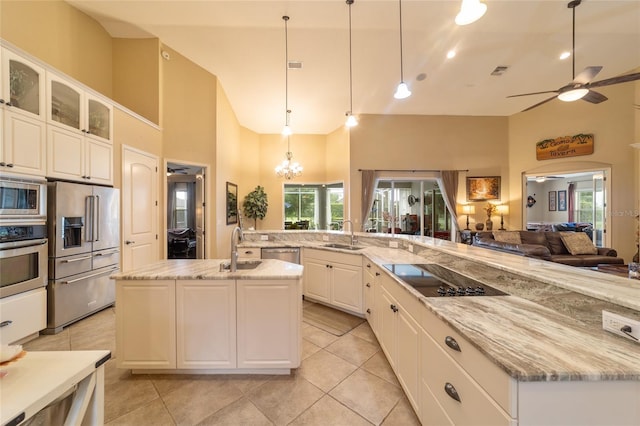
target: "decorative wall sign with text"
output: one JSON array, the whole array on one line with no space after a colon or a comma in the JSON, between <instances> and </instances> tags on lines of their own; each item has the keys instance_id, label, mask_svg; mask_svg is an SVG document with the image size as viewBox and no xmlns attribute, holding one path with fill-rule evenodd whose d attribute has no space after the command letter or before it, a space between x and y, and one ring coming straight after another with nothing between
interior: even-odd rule
<instances>
[{"instance_id":1,"label":"decorative wall sign with text","mask_svg":"<svg viewBox=\"0 0 640 426\"><path fill-rule=\"evenodd\" d=\"M536 160L542 160L572 157L593 154L594 150L594 134L577 134L579 135L559 137L554 139L547 139L536 143Z\"/></svg>"}]
</instances>

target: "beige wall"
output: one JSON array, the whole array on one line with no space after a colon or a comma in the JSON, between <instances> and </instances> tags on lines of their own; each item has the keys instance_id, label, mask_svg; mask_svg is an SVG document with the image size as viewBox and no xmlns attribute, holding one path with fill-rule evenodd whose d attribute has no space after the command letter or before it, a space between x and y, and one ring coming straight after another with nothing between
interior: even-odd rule
<instances>
[{"instance_id":1,"label":"beige wall","mask_svg":"<svg viewBox=\"0 0 640 426\"><path fill-rule=\"evenodd\" d=\"M0 37L62 72L108 97L112 97L112 39L102 26L88 16L60 0L42 1L21 1L1 0L0 5Z\"/></svg>"},{"instance_id":2,"label":"beige wall","mask_svg":"<svg viewBox=\"0 0 640 426\"><path fill-rule=\"evenodd\" d=\"M523 225L521 173L526 171L542 169L552 172L569 171L575 168L584 168L585 162L594 162L611 166L612 173L610 177L612 189L606 210L610 219L607 231L611 236L612 245L625 260L629 261L635 252L635 221L633 213L637 207L638 199L634 175L636 152L630 145L635 142L635 125L636 113L633 107L634 95L633 84L622 84L596 89L610 99L608 101L595 105L582 101L567 103L555 100L528 112L517 114L509 118L509 178L512 183L509 188L510 210L509 220L512 227L521 229ZM554 160L536 160L535 143L545 139L578 134L581 133L594 133L594 151L593 155ZM542 196L538 200L546 203L546 199Z\"/></svg>"},{"instance_id":3,"label":"beige wall","mask_svg":"<svg viewBox=\"0 0 640 426\"><path fill-rule=\"evenodd\" d=\"M283 229L283 219L284 215L283 206L283 192L285 180L275 175L274 168L286 158L287 146L287 141L285 137L279 134L260 135L260 158L261 170L259 183L264 187L268 197L269 206L267 214L264 220L257 223L257 229ZM290 141L290 148L293 155L293 161L299 162L303 168L302 176L290 182L297 184L326 183L326 165L324 161L327 137L323 135L307 135L293 134ZM245 227L254 226L253 220L246 220Z\"/></svg>"},{"instance_id":4,"label":"beige wall","mask_svg":"<svg viewBox=\"0 0 640 426\"><path fill-rule=\"evenodd\" d=\"M160 124L160 42L158 38L136 39L127 39L115 38L113 42L113 99L122 105L136 112L153 123Z\"/></svg>"},{"instance_id":5,"label":"beige wall","mask_svg":"<svg viewBox=\"0 0 640 426\"><path fill-rule=\"evenodd\" d=\"M502 176L502 196L508 193L508 121L506 117L417 116L412 115L396 116L362 115L359 126L352 128L350 138L350 182L351 216L359 229L361 225L361 173L357 169L442 170L469 170L467 174L461 172L459 184L460 188L459 193L464 193L465 176ZM479 221L484 221L482 207L487 203L476 203L476 216ZM457 200L460 203L467 201L463 198Z\"/></svg>"}]
</instances>

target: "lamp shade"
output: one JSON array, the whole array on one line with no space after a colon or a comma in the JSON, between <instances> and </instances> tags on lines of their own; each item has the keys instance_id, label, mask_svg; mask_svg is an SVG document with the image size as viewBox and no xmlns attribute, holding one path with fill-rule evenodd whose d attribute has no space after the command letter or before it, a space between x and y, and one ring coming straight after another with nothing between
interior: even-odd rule
<instances>
[{"instance_id":1,"label":"lamp shade","mask_svg":"<svg viewBox=\"0 0 640 426\"><path fill-rule=\"evenodd\" d=\"M470 215L471 214L475 214L475 206L471 205L462 205L462 214Z\"/></svg>"},{"instance_id":2,"label":"lamp shade","mask_svg":"<svg viewBox=\"0 0 640 426\"><path fill-rule=\"evenodd\" d=\"M498 214L507 215L509 214L509 206L504 204L500 205L497 205L496 207L496 211Z\"/></svg>"}]
</instances>

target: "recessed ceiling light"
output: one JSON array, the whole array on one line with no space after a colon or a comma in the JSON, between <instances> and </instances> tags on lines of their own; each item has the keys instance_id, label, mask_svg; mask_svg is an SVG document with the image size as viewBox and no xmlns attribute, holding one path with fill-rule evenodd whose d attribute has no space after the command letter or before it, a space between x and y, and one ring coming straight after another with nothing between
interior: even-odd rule
<instances>
[{"instance_id":1,"label":"recessed ceiling light","mask_svg":"<svg viewBox=\"0 0 640 426\"><path fill-rule=\"evenodd\" d=\"M559 59L562 60L566 59L570 57L571 53L567 51L560 53Z\"/></svg>"},{"instance_id":2,"label":"recessed ceiling light","mask_svg":"<svg viewBox=\"0 0 640 426\"><path fill-rule=\"evenodd\" d=\"M456 51L452 49L448 51L446 57L449 59L451 59L456 56Z\"/></svg>"}]
</instances>

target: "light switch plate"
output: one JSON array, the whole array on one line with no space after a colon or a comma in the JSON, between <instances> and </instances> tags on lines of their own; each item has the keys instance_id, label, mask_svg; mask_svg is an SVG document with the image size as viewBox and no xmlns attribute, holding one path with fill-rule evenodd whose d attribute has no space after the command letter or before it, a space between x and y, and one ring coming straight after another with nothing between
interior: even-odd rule
<instances>
[{"instance_id":1,"label":"light switch plate","mask_svg":"<svg viewBox=\"0 0 640 426\"><path fill-rule=\"evenodd\" d=\"M637 343L640 343L640 322L614 313L603 310L602 313L602 317L603 329L610 332L626 338ZM622 331L625 326L629 330Z\"/></svg>"},{"instance_id":2,"label":"light switch plate","mask_svg":"<svg viewBox=\"0 0 640 426\"><path fill-rule=\"evenodd\" d=\"M268 241L269 237L268 239L268 235L261 235L260 238L261 241Z\"/></svg>"}]
</instances>

